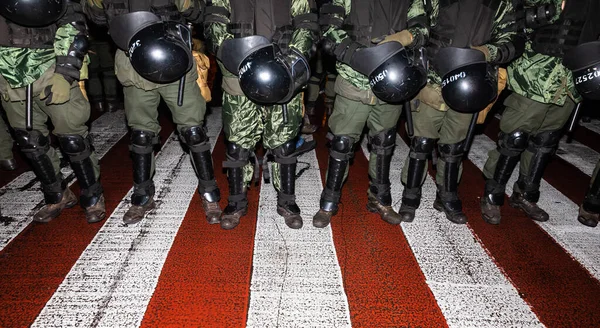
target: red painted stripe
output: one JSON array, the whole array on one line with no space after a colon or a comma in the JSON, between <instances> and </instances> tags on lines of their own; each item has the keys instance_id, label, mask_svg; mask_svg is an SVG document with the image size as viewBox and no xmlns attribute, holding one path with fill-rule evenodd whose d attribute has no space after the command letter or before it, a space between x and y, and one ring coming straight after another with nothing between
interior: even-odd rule
<instances>
[{"instance_id":1,"label":"red painted stripe","mask_svg":"<svg viewBox=\"0 0 600 328\"><path fill-rule=\"evenodd\" d=\"M600 137L597 133L586 128L582 126L577 126L573 133L573 138L579 142L596 151L600 153L600 144L598 141Z\"/></svg>"},{"instance_id":2,"label":"red painted stripe","mask_svg":"<svg viewBox=\"0 0 600 328\"><path fill-rule=\"evenodd\" d=\"M570 163L557 156L554 156L548 165L543 178L555 188L560 191L572 201L577 204L582 204L590 179L589 176ZM490 139L497 141L500 130L498 119L494 119L485 127L484 132ZM568 171L568 175L564 173Z\"/></svg>"},{"instance_id":3,"label":"red painted stripe","mask_svg":"<svg viewBox=\"0 0 600 328\"><path fill-rule=\"evenodd\" d=\"M368 180L368 161L361 152L356 154L349 173L349 178L344 187L339 211L332 221L332 228L335 246L342 273L345 290L348 298L352 323L356 327L396 327L403 326L442 327L447 326L445 319L438 306L433 295L428 286L408 243L399 227L392 226L382 221L379 216L366 211ZM323 132L318 135L317 157L324 182L327 165L328 153Z\"/></svg>"},{"instance_id":4,"label":"red painted stripe","mask_svg":"<svg viewBox=\"0 0 600 328\"><path fill-rule=\"evenodd\" d=\"M485 223L481 218L479 203L484 187L484 180L480 170L466 159L463 163L463 174L459 189L464 211L468 218L468 225L483 246L530 306L543 324L549 327L597 327L600 320L600 283L595 279L539 226L521 212L506 205L502 207L502 223L496 226ZM430 175L434 176L434 172L430 170ZM570 177L573 170L567 172Z\"/></svg>"},{"instance_id":5,"label":"red painted stripe","mask_svg":"<svg viewBox=\"0 0 600 328\"><path fill-rule=\"evenodd\" d=\"M252 269L253 253L260 187L253 187L248 191L249 207L248 215L242 218L240 225L231 231L222 230L219 225L210 225L206 222L200 199L197 193L193 198L164 265L155 291L142 322L142 327L153 327L178 326L183 322L191 326L214 327L244 327L247 319L247 311L249 304L249 291ZM227 205L228 189L227 178L222 169L222 163L225 159L224 138L221 134L213 152L213 157L217 182L221 191L221 205L223 209Z\"/></svg>"},{"instance_id":6,"label":"red painted stripe","mask_svg":"<svg viewBox=\"0 0 600 328\"><path fill-rule=\"evenodd\" d=\"M0 301L0 327L23 327L31 325L46 303L51 297L82 253L102 226L102 224L89 224L85 221L83 209L77 206L63 212L60 217L47 224L31 224L0 253ZM113 211L131 187L131 164L128 147L129 137L125 136L115 145L101 161L102 180L108 215ZM162 142L166 141L174 126L161 114L161 125L166 128L160 133ZM76 182L72 187L73 192L79 194L79 186Z\"/></svg>"}]
</instances>

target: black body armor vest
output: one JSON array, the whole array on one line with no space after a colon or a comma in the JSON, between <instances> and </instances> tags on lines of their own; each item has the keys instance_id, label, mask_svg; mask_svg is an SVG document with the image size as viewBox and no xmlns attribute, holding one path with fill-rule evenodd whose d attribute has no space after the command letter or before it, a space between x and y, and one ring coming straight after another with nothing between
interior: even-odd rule
<instances>
[{"instance_id":1,"label":"black body armor vest","mask_svg":"<svg viewBox=\"0 0 600 328\"><path fill-rule=\"evenodd\" d=\"M186 23L173 0L103 0L103 3L109 24L114 17L133 12L144 11L151 12L160 17L164 21L173 21L181 23Z\"/></svg>"},{"instance_id":2,"label":"black body armor vest","mask_svg":"<svg viewBox=\"0 0 600 328\"><path fill-rule=\"evenodd\" d=\"M540 28L535 31L532 38L532 49L538 53L556 57L562 58L566 52L580 44L598 40L600 33L600 19L597 17L600 12L600 1L596 0L567 0L564 9L561 13L558 20L554 23Z\"/></svg>"},{"instance_id":3,"label":"black body armor vest","mask_svg":"<svg viewBox=\"0 0 600 328\"><path fill-rule=\"evenodd\" d=\"M285 33L290 37L293 30L291 11L291 0L230 0L231 9L230 24L228 24L228 30L236 38L240 38L255 35L261 35L277 44Z\"/></svg>"},{"instance_id":4,"label":"black body armor vest","mask_svg":"<svg viewBox=\"0 0 600 328\"><path fill-rule=\"evenodd\" d=\"M38 28L34 28L24 27L13 23L0 16L0 46L39 49L53 48L55 35L58 28L56 24L53 24L49 26Z\"/></svg>"},{"instance_id":5,"label":"black body armor vest","mask_svg":"<svg viewBox=\"0 0 600 328\"><path fill-rule=\"evenodd\" d=\"M370 41L375 38L381 38L394 33L398 32L407 28L407 15L410 4L410 0L352 0L351 4L352 8L344 23L343 28L353 40L367 47L375 46L376 44Z\"/></svg>"},{"instance_id":6,"label":"black body armor vest","mask_svg":"<svg viewBox=\"0 0 600 328\"><path fill-rule=\"evenodd\" d=\"M437 19L437 24L431 29L429 41L426 47L428 59L435 65L435 58L440 48L449 47L456 47L467 48L471 46L479 46L488 43L492 36L492 31L496 14L500 4L500 0L439 0L439 13Z\"/></svg>"}]
</instances>

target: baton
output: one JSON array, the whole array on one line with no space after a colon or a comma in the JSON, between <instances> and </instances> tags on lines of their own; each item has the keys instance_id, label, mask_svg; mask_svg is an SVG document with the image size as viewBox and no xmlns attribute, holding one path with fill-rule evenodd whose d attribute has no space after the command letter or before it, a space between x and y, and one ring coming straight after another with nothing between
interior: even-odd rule
<instances>
[{"instance_id":1,"label":"baton","mask_svg":"<svg viewBox=\"0 0 600 328\"><path fill-rule=\"evenodd\" d=\"M178 95L177 103L180 108L183 104L184 92L186 79L186 75L185 75L179 80ZM192 36L191 38L192 25L190 22L187 26L187 31L188 33L186 42L191 52L192 48Z\"/></svg>"},{"instance_id":2,"label":"baton","mask_svg":"<svg viewBox=\"0 0 600 328\"><path fill-rule=\"evenodd\" d=\"M581 102L577 104L570 122L569 125L567 132L567 138L566 142L571 144L572 138L572 133L577 122L578 121L581 109Z\"/></svg>"},{"instance_id":3,"label":"baton","mask_svg":"<svg viewBox=\"0 0 600 328\"><path fill-rule=\"evenodd\" d=\"M25 114L26 126L26 130L29 131L33 130L33 105L32 107L33 98L32 93L33 95L33 84L30 84L26 86L26 109Z\"/></svg>"},{"instance_id":4,"label":"baton","mask_svg":"<svg viewBox=\"0 0 600 328\"><path fill-rule=\"evenodd\" d=\"M475 113L473 116L470 123L469 128L465 142L464 146L463 144L463 149L466 154L469 150L473 139L476 126L476 123L478 118L479 112Z\"/></svg>"},{"instance_id":5,"label":"baton","mask_svg":"<svg viewBox=\"0 0 600 328\"><path fill-rule=\"evenodd\" d=\"M404 104L405 111L406 117L407 132L409 137L413 137L414 133L414 127L412 117L412 111L410 101L406 101Z\"/></svg>"}]
</instances>

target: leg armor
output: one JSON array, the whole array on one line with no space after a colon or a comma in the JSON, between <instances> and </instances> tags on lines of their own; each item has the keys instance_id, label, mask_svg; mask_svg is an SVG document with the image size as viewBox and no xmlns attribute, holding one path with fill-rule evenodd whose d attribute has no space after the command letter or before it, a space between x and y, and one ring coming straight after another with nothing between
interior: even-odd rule
<instances>
[{"instance_id":1,"label":"leg armor","mask_svg":"<svg viewBox=\"0 0 600 328\"><path fill-rule=\"evenodd\" d=\"M409 161L407 182L403 192L402 200L402 204L415 208L419 208L421 197L421 183L426 169L428 156L432 153L435 143L435 139L420 137L413 137L411 141L411 149L409 155Z\"/></svg>"},{"instance_id":2,"label":"leg armor","mask_svg":"<svg viewBox=\"0 0 600 328\"><path fill-rule=\"evenodd\" d=\"M393 153L395 147L396 133L395 129L390 129L381 132L374 136L370 137L370 143L372 147L372 152L376 153L376 169L375 176L371 177L370 186L370 191L382 205L390 206L392 202L390 189L391 185L389 178L390 169L390 165Z\"/></svg>"},{"instance_id":3,"label":"leg armor","mask_svg":"<svg viewBox=\"0 0 600 328\"><path fill-rule=\"evenodd\" d=\"M487 180L485 187L485 197L488 203L499 206L503 205L506 184L510 178L516 166L520 159L521 153L526 149L529 138L529 134L521 130L516 130L510 133L506 133L500 132L497 144L497 149L500 154L495 170L493 179Z\"/></svg>"},{"instance_id":4,"label":"leg armor","mask_svg":"<svg viewBox=\"0 0 600 328\"><path fill-rule=\"evenodd\" d=\"M453 144L438 144L438 148L440 153L440 158L444 163L444 177L443 186L438 185L438 196L439 200L438 209L441 204L448 219L453 222L458 223L466 223L466 218L462 212L462 203L458 196L458 185L460 165L464 154L463 142Z\"/></svg>"},{"instance_id":5,"label":"leg armor","mask_svg":"<svg viewBox=\"0 0 600 328\"><path fill-rule=\"evenodd\" d=\"M353 155L352 151L354 143L354 139L350 137L341 135L343 136L335 136L331 142L330 154L327 177L326 185L321 196L320 207L324 210L329 212L336 211L341 197L341 191L345 173L349 165L349 161Z\"/></svg>"},{"instance_id":6,"label":"leg armor","mask_svg":"<svg viewBox=\"0 0 600 328\"><path fill-rule=\"evenodd\" d=\"M556 149L558 147L558 143L562 134L562 130L557 130L553 131L547 131L541 132L531 137L529 141L528 150L529 151L534 154L527 172L521 172L521 173L517 182L518 188L522 194L524 199L532 203L536 203L539 199L540 193L539 189L541 180L543 176L545 169Z\"/></svg>"},{"instance_id":7,"label":"leg armor","mask_svg":"<svg viewBox=\"0 0 600 328\"><path fill-rule=\"evenodd\" d=\"M38 130L28 131L21 129L16 129L15 132L16 141L27 158L29 159L37 178L40 180L46 204L56 204L60 202L63 197L63 193L66 188L66 184L62 179L60 172L56 172L51 161L47 153L50 148L49 139Z\"/></svg>"},{"instance_id":8,"label":"leg armor","mask_svg":"<svg viewBox=\"0 0 600 328\"><path fill-rule=\"evenodd\" d=\"M153 199L155 188L152 178L153 172L153 153L154 145L158 144L158 138L153 132L140 130L133 130L131 136L130 151L133 162L133 168L134 190L131 201L133 205L139 206L143 206Z\"/></svg>"},{"instance_id":9,"label":"leg armor","mask_svg":"<svg viewBox=\"0 0 600 328\"><path fill-rule=\"evenodd\" d=\"M244 180L244 167L248 162L250 155L250 150L242 148L242 147L234 143L227 143L227 159L222 166L228 169L228 176L229 190L228 205L224 212L225 213L233 213L240 209L247 207L248 203L246 195L246 188Z\"/></svg>"},{"instance_id":10,"label":"leg armor","mask_svg":"<svg viewBox=\"0 0 600 328\"><path fill-rule=\"evenodd\" d=\"M212 158L210 148L209 140L203 128L199 126L191 126L181 129L182 139L185 144L189 147L193 165L197 176L199 180L198 191L208 202L218 202L220 199L220 193L215 180Z\"/></svg>"},{"instance_id":11,"label":"leg armor","mask_svg":"<svg viewBox=\"0 0 600 328\"><path fill-rule=\"evenodd\" d=\"M95 175L93 164L90 158L93 149L90 137L84 138L80 135L62 135L58 137L62 150L68 155L71 166L79 182L81 188L80 201L82 207L85 208L95 205L99 200L103 192L103 189Z\"/></svg>"}]
</instances>

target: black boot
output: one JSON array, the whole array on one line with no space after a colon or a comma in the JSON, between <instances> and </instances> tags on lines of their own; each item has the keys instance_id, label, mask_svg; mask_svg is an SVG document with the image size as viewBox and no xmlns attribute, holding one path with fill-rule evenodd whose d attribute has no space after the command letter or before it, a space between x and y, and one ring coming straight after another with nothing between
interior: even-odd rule
<instances>
[{"instance_id":1,"label":"black boot","mask_svg":"<svg viewBox=\"0 0 600 328\"><path fill-rule=\"evenodd\" d=\"M513 189L513 193L509 200L509 204L513 207L523 210L527 216L534 220L543 222L549 220L549 215L537 205L540 195L540 183L547 165L551 159L558 146L558 143L562 135L562 131L558 130L556 131L543 131L530 138L527 151L534 153L529 167L525 172L520 172L520 176Z\"/></svg>"},{"instance_id":2,"label":"black boot","mask_svg":"<svg viewBox=\"0 0 600 328\"><path fill-rule=\"evenodd\" d=\"M191 160L197 176L199 180L198 191L202 199L202 204L209 224L216 224L220 222L222 212L218 203L220 199L220 193L215 180L213 164L210 149L209 139L202 127L198 126L192 126L181 129L182 139L185 144L189 147Z\"/></svg>"},{"instance_id":3,"label":"black boot","mask_svg":"<svg viewBox=\"0 0 600 328\"><path fill-rule=\"evenodd\" d=\"M402 221L411 222L414 220L416 209L419 207L421 198L421 186L426 173L427 159L434 149L435 139L414 136L411 141L411 148L409 156L407 181L403 191L402 200L402 204L398 213L402 216Z\"/></svg>"},{"instance_id":4,"label":"black boot","mask_svg":"<svg viewBox=\"0 0 600 328\"><path fill-rule=\"evenodd\" d=\"M600 179L598 178L598 174L596 174L593 179L587 192L584 200L581 206L580 206L578 218L579 222L587 226L592 227L597 227L600 217Z\"/></svg>"},{"instance_id":5,"label":"black boot","mask_svg":"<svg viewBox=\"0 0 600 328\"><path fill-rule=\"evenodd\" d=\"M279 165L280 169L280 189L278 192L278 198L277 211L284 219L287 226L293 229L300 229L303 225L303 223L299 208L296 203L295 198L295 187L297 159L296 148L296 139L294 138L272 150L276 161Z\"/></svg>"},{"instance_id":6,"label":"black boot","mask_svg":"<svg viewBox=\"0 0 600 328\"><path fill-rule=\"evenodd\" d=\"M89 136L85 139L79 135L59 135L59 141L62 149L68 156L72 168L79 182L81 190L80 197L80 204L84 209L88 223L93 223L101 221L105 218L106 214L103 195L103 190L101 185L95 174L93 164L90 157L93 151L93 147Z\"/></svg>"},{"instance_id":7,"label":"black boot","mask_svg":"<svg viewBox=\"0 0 600 328\"><path fill-rule=\"evenodd\" d=\"M349 161L352 156L352 150L354 143L354 139L347 136L335 136L331 143L329 162L328 166L326 186L322 193L320 201L320 210L313 216L313 226L319 228L323 228L329 225L331 219L337 212L341 195L341 191L344 180L344 176L349 164Z\"/></svg>"},{"instance_id":8,"label":"black boot","mask_svg":"<svg viewBox=\"0 0 600 328\"><path fill-rule=\"evenodd\" d=\"M510 133L506 133L500 132L497 145L497 149L500 154L496 166L493 178L486 180L484 195L481 200L480 204L483 220L490 224L499 224L501 220L501 215L500 208L504 203L504 199L506 184L510 178L520 158L521 153L526 149L528 143L529 135L525 132L520 130L516 130Z\"/></svg>"},{"instance_id":9,"label":"black boot","mask_svg":"<svg viewBox=\"0 0 600 328\"><path fill-rule=\"evenodd\" d=\"M370 143L372 147L372 152L376 154L375 167L375 176L370 178L370 188L369 186L367 209L371 212L379 214L382 220L388 223L396 225L402 223L402 217L392 208L391 185L389 178L390 166L391 161L395 145L396 135L395 129L391 129L381 132L374 136L370 137Z\"/></svg>"},{"instance_id":10,"label":"black boot","mask_svg":"<svg viewBox=\"0 0 600 328\"><path fill-rule=\"evenodd\" d=\"M131 206L125 214L122 221L126 224L133 224L142 220L147 213L156 207L153 197L155 192L155 187L152 179L153 175L153 166L154 156L153 149L155 144L158 144L158 137L151 131L133 130L131 135L130 154L133 161L133 170L134 190L131 199Z\"/></svg>"},{"instance_id":11,"label":"black boot","mask_svg":"<svg viewBox=\"0 0 600 328\"><path fill-rule=\"evenodd\" d=\"M233 143L227 143L227 160L223 165L228 171L228 178L229 190L228 205L223 211L221 218L220 225L222 229L229 230L234 229L240 222L241 218L247 214L248 204L246 186L244 179L244 167L248 162L250 151L239 146Z\"/></svg>"},{"instance_id":12,"label":"black boot","mask_svg":"<svg viewBox=\"0 0 600 328\"><path fill-rule=\"evenodd\" d=\"M444 177L443 186L438 183L437 188L436 199L434 203L434 208L439 211L443 211L449 221L458 224L466 224L467 218L462 209L462 203L458 196L458 183L460 166L464 152L463 147L463 142L455 144L439 144L440 160L444 162Z\"/></svg>"}]
</instances>

